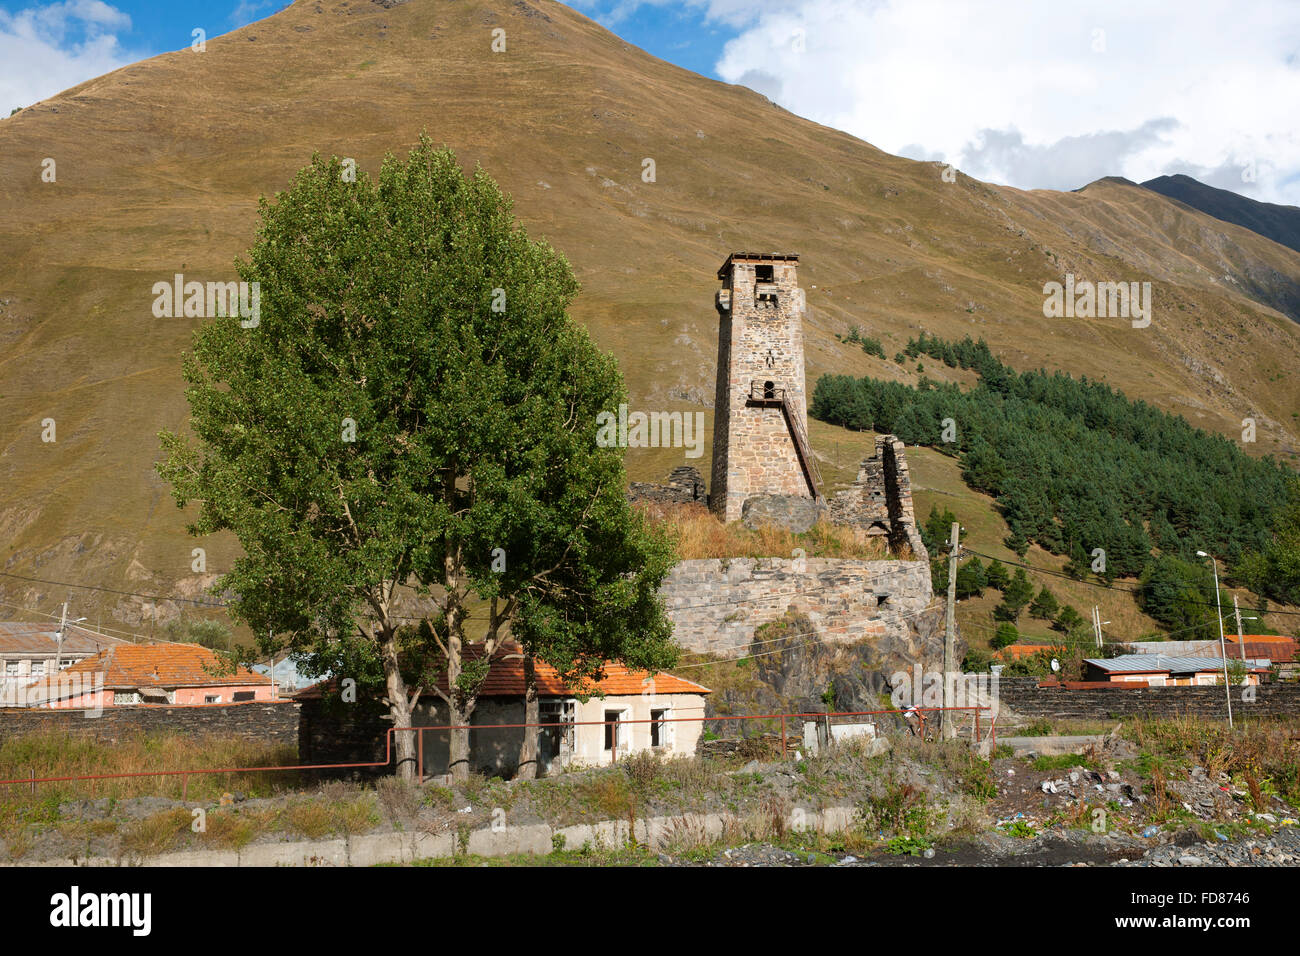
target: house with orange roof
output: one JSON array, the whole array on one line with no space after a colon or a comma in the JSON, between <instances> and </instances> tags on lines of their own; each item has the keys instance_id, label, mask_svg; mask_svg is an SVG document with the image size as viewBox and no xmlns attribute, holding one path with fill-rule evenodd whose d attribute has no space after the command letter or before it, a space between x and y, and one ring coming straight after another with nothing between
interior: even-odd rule
<instances>
[{"instance_id":1,"label":"house with orange roof","mask_svg":"<svg viewBox=\"0 0 1300 956\"><path fill-rule=\"evenodd\" d=\"M605 765L634 752L648 750L665 755L694 754L701 735L708 688L676 676L631 670L617 662L605 662L599 678L582 688L566 684L554 667L537 661L535 671L539 702L539 722L547 726L531 729L539 735L539 775L567 766ZM523 655L519 645L507 642L496 650L471 719L470 748L471 770L491 775L512 776L523 738L525 680ZM448 730L432 730L423 734L423 759L426 774L446 774L451 750ZM448 707L433 691L426 691L413 718L413 726L445 727L449 724ZM333 678L297 693L294 699L304 703L338 696L340 682ZM478 660L482 649L473 645L465 647L466 660ZM440 691L448 692L446 672L438 677Z\"/></svg>"},{"instance_id":2,"label":"house with orange roof","mask_svg":"<svg viewBox=\"0 0 1300 956\"><path fill-rule=\"evenodd\" d=\"M213 651L199 644L165 643L117 645L77 662L54 677L35 682L26 689L29 706L92 710L97 708L154 704L189 705L208 705L272 700L273 684L271 678L240 667L231 672Z\"/></svg>"}]
</instances>

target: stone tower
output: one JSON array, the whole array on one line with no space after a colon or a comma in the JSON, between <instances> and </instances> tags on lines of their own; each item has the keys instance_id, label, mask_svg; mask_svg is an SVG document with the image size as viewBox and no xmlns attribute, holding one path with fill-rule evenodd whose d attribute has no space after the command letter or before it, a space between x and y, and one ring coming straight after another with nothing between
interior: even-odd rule
<instances>
[{"instance_id":1,"label":"stone tower","mask_svg":"<svg viewBox=\"0 0 1300 956\"><path fill-rule=\"evenodd\" d=\"M737 253L730 254L717 273L724 286L718 291L716 303L720 318L710 508L723 521L739 520L746 499L767 495L819 499L820 480L807 438L802 319L805 309L804 296L797 283L797 255Z\"/></svg>"}]
</instances>

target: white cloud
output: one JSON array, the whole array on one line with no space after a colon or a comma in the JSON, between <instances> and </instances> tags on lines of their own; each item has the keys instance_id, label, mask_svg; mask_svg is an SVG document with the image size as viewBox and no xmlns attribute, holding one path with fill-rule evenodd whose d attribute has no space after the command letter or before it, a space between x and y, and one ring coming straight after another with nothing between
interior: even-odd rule
<instances>
[{"instance_id":1,"label":"white cloud","mask_svg":"<svg viewBox=\"0 0 1300 956\"><path fill-rule=\"evenodd\" d=\"M852 133L890 152L948 161L974 176L1026 188L1073 189L1108 174L1140 181L1169 172L1202 170L1219 185L1268 201L1300 204L1300 53L1300 5L1291 0L1189 0L1177 5L1149 0L1058 4L1027 0L784 0L686 0L707 7L710 18L739 28L739 35L725 46L716 70L723 79L752 86L793 112ZM1249 163L1255 182L1239 175Z\"/></svg>"},{"instance_id":2,"label":"white cloud","mask_svg":"<svg viewBox=\"0 0 1300 956\"><path fill-rule=\"evenodd\" d=\"M8 116L12 108L29 106L61 91L140 58L122 49L116 34L131 29L130 16L100 0L66 0L60 2L26 8L12 14L0 10L0 116Z\"/></svg>"},{"instance_id":3,"label":"white cloud","mask_svg":"<svg viewBox=\"0 0 1300 956\"><path fill-rule=\"evenodd\" d=\"M269 15L275 5L275 0L240 0L230 15L229 21L237 27L243 26Z\"/></svg>"}]
</instances>

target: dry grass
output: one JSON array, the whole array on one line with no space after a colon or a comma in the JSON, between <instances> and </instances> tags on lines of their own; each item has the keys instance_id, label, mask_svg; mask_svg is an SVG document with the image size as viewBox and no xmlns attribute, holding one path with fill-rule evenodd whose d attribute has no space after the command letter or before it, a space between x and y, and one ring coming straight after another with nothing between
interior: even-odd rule
<instances>
[{"instance_id":1,"label":"dry grass","mask_svg":"<svg viewBox=\"0 0 1300 956\"><path fill-rule=\"evenodd\" d=\"M650 521L664 530L673 542L678 555L682 560L714 558L791 558L798 548L808 557L854 558L865 560L886 560L893 558L884 537L869 536L860 529L836 525L823 520L806 532L797 534L768 525L752 531L738 522L723 523L701 505L652 503L639 505Z\"/></svg>"},{"instance_id":2,"label":"dry grass","mask_svg":"<svg viewBox=\"0 0 1300 956\"><path fill-rule=\"evenodd\" d=\"M250 843L257 835L274 829L278 814L274 809L252 811L241 809L209 813L206 822L206 831L200 836L203 841L213 846L225 849L238 850Z\"/></svg>"},{"instance_id":3,"label":"dry grass","mask_svg":"<svg viewBox=\"0 0 1300 956\"><path fill-rule=\"evenodd\" d=\"M421 789L414 784L395 776L385 776L376 781L376 797L390 820L396 825L404 827L414 822L417 816L423 800Z\"/></svg>"},{"instance_id":4,"label":"dry grass","mask_svg":"<svg viewBox=\"0 0 1300 956\"><path fill-rule=\"evenodd\" d=\"M620 819L626 817L633 808L633 797L627 777L622 774L602 774L584 782L577 787L582 802L593 810L602 819Z\"/></svg>"},{"instance_id":5,"label":"dry grass","mask_svg":"<svg viewBox=\"0 0 1300 956\"><path fill-rule=\"evenodd\" d=\"M191 831L194 818L190 810L182 806L157 813L133 822L121 829L120 844L123 852L144 857L166 852L174 847L183 835Z\"/></svg>"},{"instance_id":6,"label":"dry grass","mask_svg":"<svg viewBox=\"0 0 1300 956\"><path fill-rule=\"evenodd\" d=\"M1192 762L1203 767L1214 781L1222 772L1240 780L1247 790L1255 809L1263 809L1267 803L1266 792L1275 792L1294 807L1300 807L1300 722L1294 719L1240 724L1232 731L1222 722L1183 717L1167 720L1133 720L1125 731L1148 759L1157 805L1163 804L1164 776L1174 768L1186 768Z\"/></svg>"},{"instance_id":7,"label":"dry grass","mask_svg":"<svg viewBox=\"0 0 1300 956\"><path fill-rule=\"evenodd\" d=\"M291 765L298 762L294 747L227 737L196 737L179 734L135 734L122 737L113 745L53 730L0 740L0 779L27 778L33 771L37 778L224 767ZM39 785L34 799L26 785L10 785L4 800L25 803L55 795L61 800L157 796L181 799L183 778L146 776L107 780L73 781ZM298 774L291 772L239 774L199 774L189 778L187 797L192 800L214 800L227 790L266 795L295 786Z\"/></svg>"}]
</instances>

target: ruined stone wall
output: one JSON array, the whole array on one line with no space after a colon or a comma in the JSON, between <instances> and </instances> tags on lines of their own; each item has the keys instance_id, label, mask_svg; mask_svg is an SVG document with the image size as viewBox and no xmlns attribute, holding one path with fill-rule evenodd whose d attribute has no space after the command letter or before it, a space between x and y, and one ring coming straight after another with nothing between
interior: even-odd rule
<instances>
[{"instance_id":1,"label":"ruined stone wall","mask_svg":"<svg viewBox=\"0 0 1300 956\"><path fill-rule=\"evenodd\" d=\"M898 553L905 547L910 548L913 560L928 561L928 553L921 539L915 516L909 469L906 460L904 443L892 435L878 435L875 440L875 454L861 463L859 473L853 485L833 496L830 502L831 520L836 523L860 527L872 534L886 535L894 552Z\"/></svg>"},{"instance_id":2,"label":"ruined stone wall","mask_svg":"<svg viewBox=\"0 0 1300 956\"><path fill-rule=\"evenodd\" d=\"M723 521L739 520L745 498L759 494L812 496L797 455L794 440L780 405L750 403L751 386L768 382L789 400L792 412L806 430L806 404L802 331L803 301L798 288L796 262L778 260L761 263L774 269L772 283L756 283L755 261L733 260L726 286L717 296L720 320L717 399L715 403L714 460L711 506Z\"/></svg>"},{"instance_id":3,"label":"ruined stone wall","mask_svg":"<svg viewBox=\"0 0 1300 956\"><path fill-rule=\"evenodd\" d=\"M822 641L852 643L868 639L900 638L908 633L908 622L915 619L932 600L929 569L926 562L889 560L739 558L727 560L699 559L679 562L667 576L660 590L674 628L674 640L686 650L730 657L749 646L758 627L782 617L788 611L805 614Z\"/></svg>"},{"instance_id":4,"label":"ruined stone wall","mask_svg":"<svg viewBox=\"0 0 1300 956\"><path fill-rule=\"evenodd\" d=\"M708 497L704 480L698 469L691 466L677 466L670 474L666 483L631 482L627 496L630 501L666 504L707 504Z\"/></svg>"}]
</instances>

